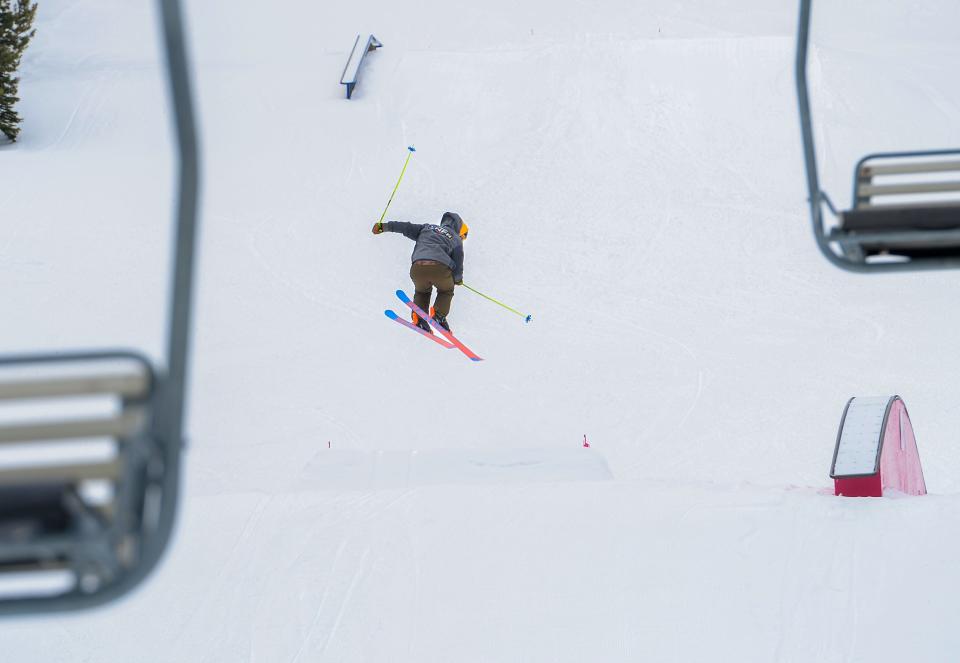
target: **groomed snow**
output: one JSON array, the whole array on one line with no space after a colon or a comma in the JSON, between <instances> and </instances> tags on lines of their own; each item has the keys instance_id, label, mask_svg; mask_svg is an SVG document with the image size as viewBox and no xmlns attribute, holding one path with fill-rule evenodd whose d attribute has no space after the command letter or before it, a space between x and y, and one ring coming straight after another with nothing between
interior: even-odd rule
<instances>
[{"instance_id":1,"label":"groomed snow","mask_svg":"<svg viewBox=\"0 0 960 663\"><path fill-rule=\"evenodd\" d=\"M819 256L809 229L793 83L794 0L597 2L297 3L285 6L205 0L187 3L205 159L203 221L184 504L177 534L164 564L141 589L117 605L90 613L0 621L2 661L284 662L331 661L947 661L960 649L955 605L960 586L960 464L956 273L862 276L840 272ZM173 163L155 13L147 2L43 0L23 73L21 142L0 149L0 285L6 297L0 339L4 351L131 345L162 360ZM950 0L913 3L817 2L810 70L823 184L838 203L847 204L853 164L868 151L954 147L960 114L960 4ZM388 217L434 223L448 208L470 223L465 281L535 316L530 325L467 291L457 291L450 320L463 340L486 359L480 365L422 340L382 316L408 281L409 240L371 234L411 143L417 149ZM875 500L834 498L828 472L840 416L850 395L900 394L910 409L930 496ZM358 31L371 31L385 45L367 58L351 102L337 81Z\"/></svg>"}]
</instances>

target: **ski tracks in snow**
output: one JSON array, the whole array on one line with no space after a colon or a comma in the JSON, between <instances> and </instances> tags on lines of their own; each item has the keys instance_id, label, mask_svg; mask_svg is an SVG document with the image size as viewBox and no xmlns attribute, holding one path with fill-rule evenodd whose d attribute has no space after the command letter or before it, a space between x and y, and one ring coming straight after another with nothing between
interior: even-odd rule
<instances>
[{"instance_id":1,"label":"ski tracks in snow","mask_svg":"<svg viewBox=\"0 0 960 663\"><path fill-rule=\"evenodd\" d=\"M779 546L785 553L780 575L777 629L772 661L794 660L798 654L809 660L830 660L842 651L843 660L856 660L857 634L861 627L858 598L862 594L859 565L863 560L864 551L860 541L863 528L858 516L838 507L824 519L823 514L816 504L796 502L795 508L783 511L789 514L789 522L778 528L786 535ZM823 599L824 588L836 597L828 608L815 609L811 604ZM812 519L823 521L813 529L808 521ZM811 640L810 633L818 633L818 638Z\"/></svg>"},{"instance_id":2,"label":"ski tracks in snow","mask_svg":"<svg viewBox=\"0 0 960 663\"><path fill-rule=\"evenodd\" d=\"M370 547L366 546L352 574L350 582L343 596L338 602L335 615L330 628L324 631L323 642L317 655L322 657L335 637L359 581L366 574L367 566L367 559L370 553ZM291 659L291 663L299 663L309 644L313 635L318 630L328 601L332 593L333 579L338 577L337 573L350 539L344 539L340 544L335 555L329 574L331 581L327 583L311 624L295 656ZM316 660L315 655L311 654L310 660Z\"/></svg>"},{"instance_id":3,"label":"ski tracks in snow","mask_svg":"<svg viewBox=\"0 0 960 663\"><path fill-rule=\"evenodd\" d=\"M264 226L271 223L272 235L276 235L278 219L271 217L264 217L253 223L247 234L247 247L249 251L274 283L280 285L283 290L288 291L318 308L333 310L351 317L359 317L356 310L338 302L336 297L324 296L316 291L315 287L303 283L287 275L283 269L277 268L261 249L259 237ZM300 245L302 239L288 227L284 231L289 240L289 244L295 246ZM232 220L221 216L217 220L224 221Z\"/></svg>"},{"instance_id":4,"label":"ski tracks in snow","mask_svg":"<svg viewBox=\"0 0 960 663\"><path fill-rule=\"evenodd\" d=\"M643 335L656 338L680 349L683 355L689 358L696 372L696 385L684 411L677 419L672 431L677 435L681 432L700 402L705 386L706 372L697 354L692 347L677 337L648 327L628 318L613 315L607 317L612 317L621 334L626 327ZM631 469L646 463L645 459L626 465L624 469ZM658 446L666 445L668 441L665 437L660 436Z\"/></svg>"},{"instance_id":5,"label":"ski tracks in snow","mask_svg":"<svg viewBox=\"0 0 960 663\"><path fill-rule=\"evenodd\" d=\"M370 552L370 548L366 547L358 563L355 571L343 599L339 602L339 606L332 626L319 653L321 657L325 654L330 644L336 636L347 607L351 602L359 580L366 574L367 568L366 561Z\"/></svg>"},{"instance_id":6,"label":"ski tracks in snow","mask_svg":"<svg viewBox=\"0 0 960 663\"><path fill-rule=\"evenodd\" d=\"M324 661L328 655L339 661L343 654L332 651L348 612L355 606L362 604L362 587L372 572L389 558L397 557L396 527L402 527L409 537L409 510L404 510L398 524L393 519L387 524L380 522L399 505L406 501L415 493L417 489L406 489L381 501L381 492L366 492L349 501L350 514L339 513L338 524L349 523L348 531L344 532L326 574L322 594L309 625L301 637L301 643L289 663L301 663L305 661ZM412 590L406 594L416 597L419 579L417 570ZM338 497L331 506L337 506L340 511L345 505Z\"/></svg>"}]
</instances>

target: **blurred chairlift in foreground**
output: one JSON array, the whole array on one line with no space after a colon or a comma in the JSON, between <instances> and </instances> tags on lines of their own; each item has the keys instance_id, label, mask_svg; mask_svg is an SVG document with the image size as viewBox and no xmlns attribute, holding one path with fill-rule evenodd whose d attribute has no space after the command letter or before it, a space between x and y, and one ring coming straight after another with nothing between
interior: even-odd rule
<instances>
[{"instance_id":1,"label":"blurred chairlift in foreground","mask_svg":"<svg viewBox=\"0 0 960 663\"><path fill-rule=\"evenodd\" d=\"M823 254L836 266L856 272L896 271L960 267L960 149L879 153L866 155L855 166L851 210L839 211L819 184L806 72L812 0L801 0L796 55L796 81L811 215L816 241ZM824 205L831 213L835 221L829 225L824 213Z\"/></svg>"},{"instance_id":2,"label":"blurred chairlift in foreground","mask_svg":"<svg viewBox=\"0 0 960 663\"><path fill-rule=\"evenodd\" d=\"M85 608L107 602L126 593L148 575L162 555L173 528L178 497L192 297L198 189L198 153L179 0L158 0L163 27L167 72L177 135L179 165L173 266L166 368L154 366L139 352L118 349L0 357L0 453L5 462L0 467L0 615Z\"/></svg>"}]
</instances>

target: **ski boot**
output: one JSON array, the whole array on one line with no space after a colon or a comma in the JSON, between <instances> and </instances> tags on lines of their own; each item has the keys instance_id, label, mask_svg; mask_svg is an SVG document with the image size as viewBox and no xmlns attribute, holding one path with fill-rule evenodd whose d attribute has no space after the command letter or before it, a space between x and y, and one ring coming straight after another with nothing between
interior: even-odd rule
<instances>
[{"instance_id":1,"label":"ski boot","mask_svg":"<svg viewBox=\"0 0 960 663\"><path fill-rule=\"evenodd\" d=\"M432 319L444 329L448 332L452 331L451 330L449 324L445 316L439 314L434 311L432 313Z\"/></svg>"},{"instance_id":2,"label":"ski boot","mask_svg":"<svg viewBox=\"0 0 960 663\"><path fill-rule=\"evenodd\" d=\"M433 330L430 325L428 321L421 318L417 313L413 312L411 316L413 323L421 329L433 335Z\"/></svg>"}]
</instances>

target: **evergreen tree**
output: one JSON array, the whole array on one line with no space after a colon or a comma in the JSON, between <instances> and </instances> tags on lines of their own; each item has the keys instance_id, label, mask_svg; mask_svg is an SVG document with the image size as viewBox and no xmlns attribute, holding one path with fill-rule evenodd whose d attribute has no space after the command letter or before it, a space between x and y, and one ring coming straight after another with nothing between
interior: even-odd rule
<instances>
[{"instance_id":1,"label":"evergreen tree","mask_svg":"<svg viewBox=\"0 0 960 663\"><path fill-rule=\"evenodd\" d=\"M10 141L15 141L19 133L21 119L14 110L14 106L19 99L17 93L19 79L16 74L23 54L35 32L32 25L37 9L36 3L31 4L30 0L4 0L0 0L0 129Z\"/></svg>"}]
</instances>

